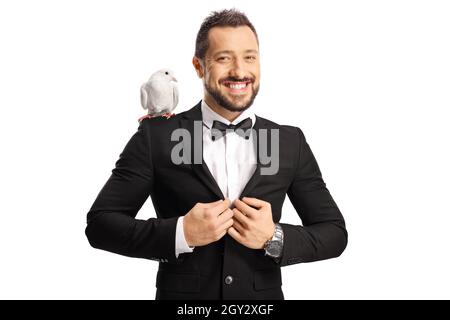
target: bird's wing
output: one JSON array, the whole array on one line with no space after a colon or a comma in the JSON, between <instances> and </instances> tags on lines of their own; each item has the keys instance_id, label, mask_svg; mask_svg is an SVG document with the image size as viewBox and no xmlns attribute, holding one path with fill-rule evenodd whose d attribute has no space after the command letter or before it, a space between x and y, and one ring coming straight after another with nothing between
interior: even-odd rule
<instances>
[{"instance_id":1,"label":"bird's wing","mask_svg":"<svg viewBox=\"0 0 450 320\"><path fill-rule=\"evenodd\" d=\"M148 104L147 106L148 99L148 95L146 89L146 83L145 83L141 86L140 90L140 94L141 104L144 110L148 109Z\"/></svg>"},{"instance_id":2,"label":"bird's wing","mask_svg":"<svg viewBox=\"0 0 450 320\"><path fill-rule=\"evenodd\" d=\"M171 96L170 87L168 83L157 80L153 80L148 83L147 89L149 102L149 111L153 113L158 113L163 111L167 109L170 105Z\"/></svg>"},{"instance_id":3,"label":"bird's wing","mask_svg":"<svg viewBox=\"0 0 450 320\"><path fill-rule=\"evenodd\" d=\"M173 98L172 102L171 111L174 110L177 105L179 101L179 95L178 86L174 83L172 83L172 100Z\"/></svg>"}]
</instances>

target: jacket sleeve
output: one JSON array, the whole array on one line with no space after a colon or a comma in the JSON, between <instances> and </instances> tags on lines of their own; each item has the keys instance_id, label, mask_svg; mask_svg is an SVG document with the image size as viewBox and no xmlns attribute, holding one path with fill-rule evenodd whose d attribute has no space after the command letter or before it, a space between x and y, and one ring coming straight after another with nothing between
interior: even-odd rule
<instances>
[{"instance_id":1,"label":"jacket sleeve","mask_svg":"<svg viewBox=\"0 0 450 320\"><path fill-rule=\"evenodd\" d=\"M98 195L87 215L87 225L85 233L92 247L131 257L143 258L172 263L179 263L181 259L177 259L175 255L175 236L177 217L165 219L161 218L151 218L147 220L140 220L135 218L138 212L152 191L153 187L153 168L151 156L150 137L146 121L141 121L137 131L131 138L120 155L110 176Z\"/></svg>"},{"instance_id":2,"label":"jacket sleeve","mask_svg":"<svg viewBox=\"0 0 450 320\"><path fill-rule=\"evenodd\" d=\"M299 136L299 152L296 173L290 186L287 193L289 198L302 221L303 225L294 225L281 223L284 234L284 238L283 253L280 262L280 266L284 266L298 263L315 261L337 257L343 252L346 247L348 237L343 216L328 190L323 180L319 167L311 150L301 130L297 128Z\"/></svg>"}]
</instances>

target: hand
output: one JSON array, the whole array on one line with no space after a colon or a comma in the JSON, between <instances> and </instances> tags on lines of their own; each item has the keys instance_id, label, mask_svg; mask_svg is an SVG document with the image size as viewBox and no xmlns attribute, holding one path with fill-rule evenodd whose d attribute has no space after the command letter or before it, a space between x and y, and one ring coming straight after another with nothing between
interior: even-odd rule
<instances>
[{"instance_id":1,"label":"hand","mask_svg":"<svg viewBox=\"0 0 450 320\"><path fill-rule=\"evenodd\" d=\"M222 238L227 233L227 229L233 225L233 212L229 207L231 203L229 199L208 203L197 203L185 216L183 220L183 228L186 241L189 246L203 246L216 241Z\"/></svg>"},{"instance_id":2,"label":"hand","mask_svg":"<svg viewBox=\"0 0 450 320\"><path fill-rule=\"evenodd\" d=\"M233 220L234 220L233 226L228 229L228 234L241 244L252 249L263 249L266 242L272 238L275 231L275 225L273 221L271 207L270 203L254 198L243 197L243 201L236 199L234 203L235 204Z\"/></svg>"}]
</instances>

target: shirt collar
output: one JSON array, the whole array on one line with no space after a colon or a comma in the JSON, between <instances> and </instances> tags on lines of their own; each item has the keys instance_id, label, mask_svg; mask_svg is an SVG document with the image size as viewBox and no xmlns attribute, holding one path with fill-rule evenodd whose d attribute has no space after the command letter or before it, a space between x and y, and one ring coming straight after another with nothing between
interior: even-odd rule
<instances>
[{"instance_id":1,"label":"shirt collar","mask_svg":"<svg viewBox=\"0 0 450 320\"><path fill-rule=\"evenodd\" d=\"M251 107L241 113L235 120L231 122L214 111L212 110L204 100L202 100L201 105L202 116L203 122L208 128L209 129L211 128L214 120L216 120L224 123L228 125L231 124L236 124L249 117L252 121L252 127L254 126L256 119L254 112L250 111Z\"/></svg>"}]
</instances>

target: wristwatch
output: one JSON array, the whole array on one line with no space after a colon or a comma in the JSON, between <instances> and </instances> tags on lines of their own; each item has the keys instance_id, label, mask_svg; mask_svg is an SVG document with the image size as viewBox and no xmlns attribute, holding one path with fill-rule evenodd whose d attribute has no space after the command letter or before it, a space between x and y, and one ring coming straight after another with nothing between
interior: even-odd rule
<instances>
[{"instance_id":1,"label":"wristwatch","mask_svg":"<svg viewBox=\"0 0 450 320\"><path fill-rule=\"evenodd\" d=\"M283 230L280 224L276 223L275 226L275 231L273 237L265 243L264 247L265 253L265 255L275 259L276 260L281 257L282 253L284 236Z\"/></svg>"}]
</instances>

